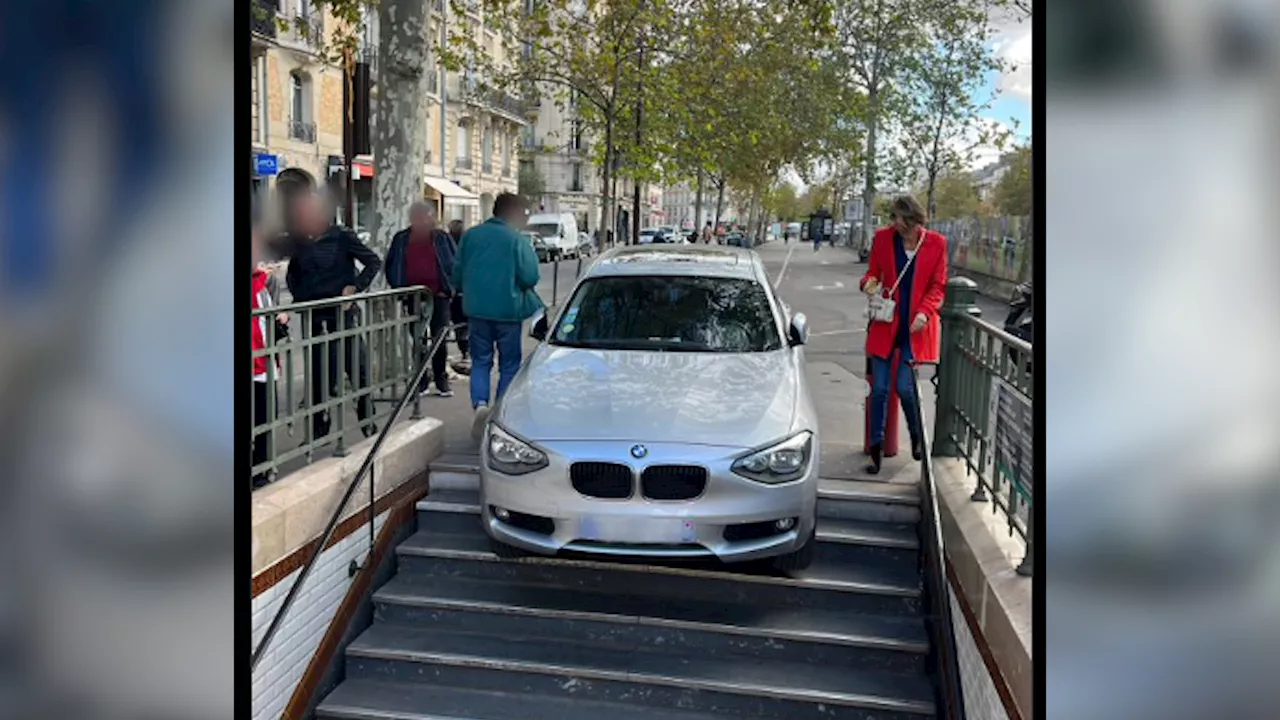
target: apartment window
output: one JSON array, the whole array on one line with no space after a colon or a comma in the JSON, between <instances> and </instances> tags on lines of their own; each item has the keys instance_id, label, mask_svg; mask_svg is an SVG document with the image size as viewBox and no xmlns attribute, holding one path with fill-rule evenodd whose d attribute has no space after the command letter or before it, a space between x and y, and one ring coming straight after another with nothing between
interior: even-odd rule
<instances>
[{"instance_id":1,"label":"apartment window","mask_svg":"<svg viewBox=\"0 0 1280 720\"><path fill-rule=\"evenodd\" d=\"M583 184L582 165L579 163L574 163L571 168L572 175L571 180L571 184L569 190L573 192L579 192L583 191Z\"/></svg>"},{"instance_id":2,"label":"apartment window","mask_svg":"<svg viewBox=\"0 0 1280 720\"><path fill-rule=\"evenodd\" d=\"M312 118L311 85L310 78L297 71L290 73L290 121L289 134L291 138L310 143L315 143L315 125Z\"/></svg>"},{"instance_id":3,"label":"apartment window","mask_svg":"<svg viewBox=\"0 0 1280 720\"><path fill-rule=\"evenodd\" d=\"M572 124L572 134L571 146L574 151L579 152L583 150L582 135L583 131L581 121L577 119L575 119Z\"/></svg>"},{"instance_id":4,"label":"apartment window","mask_svg":"<svg viewBox=\"0 0 1280 720\"><path fill-rule=\"evenodd\" d=\"M493 144L493 135L491 127L486 125L482 134L482 162L486 172L491 172L492 168Z\"/></svg>"},{"instance_id":5,"label":"apartment window","mask_svg":"<svg viewBox=\"0 0 1280 720\"><path fill-rule=\"evenodd\" d=\"M535 130L532 125L526 125L522 130L522 146L529 149L536 147L536 141Z\"/></svg>"},{"instance_id":6,"label":"apartment window","mask_svg":"<svg viewBox=\"0 0 1280 720\"><path fill-rule=\"evenodd\" d=\"M510 168L512 139L510 135L503 133L500 138L502 150L502 170L504 175L509 174Z\"/></svg>"}]
</instances>

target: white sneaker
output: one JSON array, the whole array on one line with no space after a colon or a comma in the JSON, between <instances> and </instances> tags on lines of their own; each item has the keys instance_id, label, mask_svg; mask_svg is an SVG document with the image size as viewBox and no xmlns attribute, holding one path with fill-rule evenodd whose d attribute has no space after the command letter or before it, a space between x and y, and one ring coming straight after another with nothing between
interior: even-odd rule
<instances>
[{"instance_id":1,"label":"white sneaker","mask_svg":"<svg viewBox=\"0 0 1280 720\"><path fill-rule=\"evenodd\" d=\"M442 398L450 398L454 396L454 391L450 389L447 390L439 391L438 396Z\"/></svg>"},{"instance_id":2,"label":"white sneaker","mask_svg":"<svg viewBox=\"0 0 1280 720\"><path fill-rule=\"evenodd\" d=\"M487 405L481 403L475 410L471 431L472 438L477 442L481 441L488 418L490 409Z\"/></svg>"}]
</instances>

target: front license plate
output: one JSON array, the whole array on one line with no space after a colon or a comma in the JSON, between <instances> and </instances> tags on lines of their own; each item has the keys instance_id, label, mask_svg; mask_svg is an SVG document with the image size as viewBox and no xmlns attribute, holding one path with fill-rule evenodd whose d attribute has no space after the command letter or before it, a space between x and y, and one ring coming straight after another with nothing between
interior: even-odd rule
<instances>
[{"instance_id":1,"label":"front license plate","mask_svg":"<svg viewBox=\"0 0 1280 720\"><path fill-rule=\"evenodd\" d=\"M681 544L694 542L697 538L693 521L676 518L627 518L609 517L607 518L585 518L580 521L580 535L583 539L600 542L611 542L633 544Z\"/></svg>"}]
</instances>

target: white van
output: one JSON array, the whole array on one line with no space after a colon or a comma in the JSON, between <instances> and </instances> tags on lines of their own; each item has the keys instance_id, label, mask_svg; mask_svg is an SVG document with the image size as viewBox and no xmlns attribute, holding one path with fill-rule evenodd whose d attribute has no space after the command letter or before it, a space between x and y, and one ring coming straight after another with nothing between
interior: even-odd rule
<instances>
[{"instance_id":1,"label":"white van","mask_svg":"<svg viewBox=\"0 0 1280 720\"><path fill-rule=\"evenodd\" d=\"M553 260L558 257L562 259L577 257L580 245L579 234L575 216L571 213L533 214L528 220L526 231L535 235L545 247L548 258Z\"/></svg>"}]
</instances>

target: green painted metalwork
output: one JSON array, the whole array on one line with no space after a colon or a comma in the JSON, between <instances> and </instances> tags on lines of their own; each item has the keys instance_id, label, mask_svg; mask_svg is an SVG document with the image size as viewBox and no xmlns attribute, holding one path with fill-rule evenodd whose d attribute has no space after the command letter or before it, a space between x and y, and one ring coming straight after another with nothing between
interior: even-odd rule
<instances>
[{"instance_id":1,"label":"green painted metalwork","mask_svg":"<svg viewBox=\"0 0 1280 720\"><path fill-rule=\"evenodd\" d=\"M1034 486L1030 413L1034 397L1032 345L981 319L974 303L977 285L966 277L951 278L943 308L942 348L935 427L935 456L963 459L968 474L977 477L971 500L991 503L994 511L1004 514L1011 534L1017 533L1027 544L1027 556L1018 570L1020 574L1032 575L1032 559Z\"/></svg>"},{"instance_id":2,"label":"green painted metalwork","mask_svg":"<svg viewBox=\"0 0 1280 720\"><path fill-rule=\"evenodd\" d=\"M266 317L266 348L254 351L254 358L269 357L267 382L276 389L267 395L267 418L254 418L252 434L267 433L267 461L252 467L252 474L279 472L301 458L308 465L324 452L340 457L347 454L348 409L366 397L371 413L366 425L383 424L418 372L426 347L422 340L427 328L425 309L430 307L431 297L419 286L359 294L352 297L275 306L253 310L254 321ZM312 416L327 411L330 417L329 433L323 438L313 438ZM366 369L364 383L358 371L348 374L344 365L349 349L357 367L362 360ZM329 378L331 370L336 370L336 389L328 382L317 382L321 397L313 397L313 378ZM276 318L288 313L288 336L278 337ZM420 401L414 396L410 418L421 419ZM340 367L329 367L335 359Z\"/></svg>"}]
</instances>

